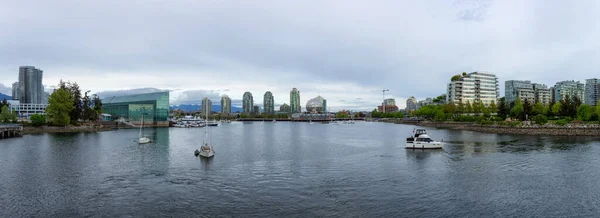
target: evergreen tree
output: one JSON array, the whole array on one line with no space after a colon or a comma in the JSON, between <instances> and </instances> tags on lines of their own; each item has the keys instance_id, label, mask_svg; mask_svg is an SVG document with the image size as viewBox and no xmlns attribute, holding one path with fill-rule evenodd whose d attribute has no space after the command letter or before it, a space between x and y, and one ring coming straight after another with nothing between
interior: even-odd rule
<instances>
[{"instance_id":1,"label":"evergreen tree","mask_svg":"<svg viewBox=\"0 0 600 218\"><path fill-rule=\"evenodd\" d=\"M497 112L499 117L506 118L509 114L508 106L507 104L504 97L503 97L499 99L499 103Z\"/></svg>"},{"instance_id":2,"label":"evergreen tree","mask_svg":"<svg viewBox=\"0 0 600 218\"><path fill-rule=\"evenodd\" d=\"M79 120L83 118L83 114L84 108L82 101L81 93L80 88L77 83L69 83L68 87L70 92L73 97L73 103L74 108L69 115L70 115L70 117L71 123L75 123Z\"/></svg>"},{"instance_id":3,"label":"evergreen tree","mask_svg":"<svg viewBox=\"0 0 600 218\"><path fill-rule=\"evenodd\" d=\"M96 121L102 113L103 111L102 106L102 102L98 95L94 94L93 97L93 105L94 117L93 116L90 120Z\"/></svg>"},{"instance_id":4,"label":"evergreen tree","mask_svg":"<svg viewBox=\"0 0 600 218\"><path fill-rule=\"evenodd\" d=\"M54 125L61 126L66 126L71 122L69 114L74 110L73 101L73 97L67 88L60 88L50 95L48 102L49 104L46 110L47 121Z\"/></svg>"}]
</instances>

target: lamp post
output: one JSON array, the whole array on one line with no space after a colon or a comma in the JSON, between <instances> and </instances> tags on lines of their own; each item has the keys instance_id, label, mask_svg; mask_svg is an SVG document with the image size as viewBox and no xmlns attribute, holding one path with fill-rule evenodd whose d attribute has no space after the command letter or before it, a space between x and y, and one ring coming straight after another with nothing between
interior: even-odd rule
<instances>
[{"instance_id":1,"label":"lamp post","mask_svg":"<svg viewBox=\"0 0 600 218\"><path fill-rule=\"evenodd\" d=\"M382 89L383 97L382 106L382 110L384 114L385 112L385 92L390 90L388 89L384 89L386 88Z\"/></svg>"}]
</instances>

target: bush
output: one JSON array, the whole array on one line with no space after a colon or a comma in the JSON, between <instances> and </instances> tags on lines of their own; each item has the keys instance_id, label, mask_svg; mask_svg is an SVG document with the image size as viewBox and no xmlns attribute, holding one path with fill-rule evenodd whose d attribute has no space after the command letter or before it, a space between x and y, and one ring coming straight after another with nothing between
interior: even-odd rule
<instances>
[{"instance_id":1,"label":"bush","mask_svg":"<svg viewBox=\"0 0 600 218\"><path fill-rule=\"evenodd\" d=\"M45 125L46 122L45 117L44 115L37 114L33 114L30 119L33 126L40 126Z\"/></svg>"},{"instance_id":2,"label":"bush","mask_svg":"<svg viewBox=\"0 0 600 218\"><path fill-rule=\"evenodd\" d=\"M533 117L533 121L537 124L542 125L546 124L548 121L547 117L543 115L539 114Z\"/></svg>"},{"instance_id":3,"label":"bush","mask_svg":"<svg viewBox=\"0 0 600 218\"><path fill-rule=\"evenodd\" d=\"M558 120L554 122L556 125L563 126L567 124L569 122L566 120Z\"/></svg>"}]
</instances>

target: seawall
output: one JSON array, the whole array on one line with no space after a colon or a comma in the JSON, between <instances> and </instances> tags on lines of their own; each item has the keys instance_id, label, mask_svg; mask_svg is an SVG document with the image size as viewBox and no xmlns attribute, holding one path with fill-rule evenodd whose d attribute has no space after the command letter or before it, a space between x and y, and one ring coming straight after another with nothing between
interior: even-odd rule
<instances>
[{"instance_id":1,"label":"seawall","mask_svg":"<svg viewBox=\"0 0 600 218\"><path fill-rule=\"evenodd\" d=\"M510 126L494 124L490 125L482 125L474 123L454 122L444 122L422 121L412 125L445 129L462 130L501 134L533 135L565 136L600 136L600 126L596 124L568 124L564 126L552 125L553 124L539 125Z\"/></svg>"}]
</instances>

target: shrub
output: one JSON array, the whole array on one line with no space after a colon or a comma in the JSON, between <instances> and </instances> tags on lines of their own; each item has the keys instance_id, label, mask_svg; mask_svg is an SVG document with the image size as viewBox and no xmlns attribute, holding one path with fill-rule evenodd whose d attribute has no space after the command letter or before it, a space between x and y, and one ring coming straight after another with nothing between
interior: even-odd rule
<instances>
[{"instance_id":1,"label":"shrub","mask_svg":"<svg viewBox=\"0 0 600 218\"><path fill-rule=\"evenodd\" d=\"M537 124L542 125L546 124L548 121L547 117L543 115L539 114L533 117L533 121Z\"/></svg>"},{"instance_id":2,"label":"shrub","mask_svg":"<svg viewBox=\"0 0 600 218\"><path fill-rule=\"evenodd\" d=\"M37 114L33 114L30 119L33 126L41 126L45 124L46 123L45 116L43 115Z\"/></svg>"},{"instance_id":3,"label":"shrub","mask_svg":"<svg viewBox=\"0 0 600 218\"><path fill-rule=\"evenodd\" d=\"M569 122L566 120L559 120L555 121L555 124L561 126L563 126L567 124Z\"/></svg>"}]
</instances>

